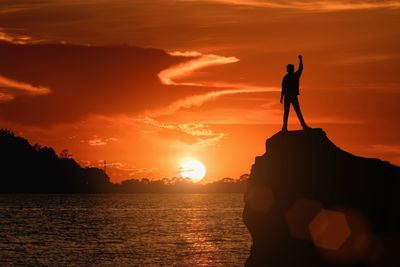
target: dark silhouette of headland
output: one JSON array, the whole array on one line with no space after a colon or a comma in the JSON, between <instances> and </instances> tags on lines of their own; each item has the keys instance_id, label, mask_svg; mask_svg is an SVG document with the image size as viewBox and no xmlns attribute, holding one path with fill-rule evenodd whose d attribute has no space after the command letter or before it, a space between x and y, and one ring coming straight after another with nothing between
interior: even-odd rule
<instances>
[{"instance_id":1,"label":"dark silhouette of headland","mask_svg":"<svg viewBox=\"0 0 400 267\"><path fill-rule=\"evenodd\" d=\"M30 145L26 139L16 136L11 132L3 128L0 132L0 170L1 174L0 187L0 193L104 193L111 192L113 185L110 181L109 177L101 169L88 167L83 168L73 159L69 157L59 157L52 148L38 145Z\"/></svg>"},{"instance_id":2,"label":"dark silhouette of headland","mask_svg":"<svg viewBox=\"0 0 400 267\"><path fill-rule=\"evenodd\" d=\"M109 177L103 169L92 167L81 167L68 153L63 152L59 155L50 147L38 145L31 145L26 139L16 136L11 131L4 129L0 129L0 193L49 193L53 194L62 193L244 193L249 175L244 173L239 179L235 179L227 177L214 182L204 184L194 183L191 179L187 178L177 177L154 180L146 178L138 179L127 179L119 183L112 183Z\"/></svg>"},{"instance_id":3,"label":"dark silhouette of headland","mask_svg":"<svg viewBox=\"0 0 400 267\"><path fill-rule=\"evenodd\" d=\"M245 204L243 219L253 239L251 253L245 266L400 266L400 208L400 168L385 161L377 159L358 157L344 151L333 144L322 129L309 129L305 131L279 132L266 141L266 154L255 158L245 196Z\"/></svg>"}]
</instances>

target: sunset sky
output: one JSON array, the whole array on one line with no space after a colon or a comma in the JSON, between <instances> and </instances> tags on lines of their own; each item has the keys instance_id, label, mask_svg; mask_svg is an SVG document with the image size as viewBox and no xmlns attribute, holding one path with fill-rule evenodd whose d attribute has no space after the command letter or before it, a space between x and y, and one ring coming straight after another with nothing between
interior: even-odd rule
<instances>
[{"instance_id":1,"label":"sunset sky","mask_svg":"<svg viewBox=\"0 0 400 267\"><path fill-rule=\"evenodd\" d=\"M7 128L35 143L53 147L58 153L66 148L82 166L102 166L104 159L108 164L107 171L113 181L146 177L152 179L179 176L180 165L187 159L200 160L207 168L205 182L228 177L236 178L249 171L255 157L265 153L265 139L282 129L283 106L279 103L281 82L287 64L292 63L297 68L299 54L303 55L304 69L300 84L300 104L308 126L323 129L337 146L355 155L379 158L400 166L400 1L373 0L333 1L309 0L80 0L0 1L0 128ZM300 125L291 108L289 130L301 129Z\"/></svg>"}]
</instances>

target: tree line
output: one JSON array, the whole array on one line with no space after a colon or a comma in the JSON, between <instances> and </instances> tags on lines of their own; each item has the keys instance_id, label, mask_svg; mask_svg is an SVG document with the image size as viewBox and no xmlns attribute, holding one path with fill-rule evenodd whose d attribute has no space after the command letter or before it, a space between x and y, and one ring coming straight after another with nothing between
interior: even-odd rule
<instances>
[{"instance_id":1,"label":"tree line","mask_svg":"<svg viewBox=\"0 0 400 267\"><path fill-rule=\"evenodd\" d=\"M10 131L6 129L0 129L0 164L1 170L0 189L0 193L203 193L244 192L247 180L250 175L244 174L239 179L225 178L218 181L206 184L193 183L190 179L178 177L170 178L165 178L158 180L151 180L147 178L137 179L130 179L117 183L112 183L109 177L102 169L91 167L81 167L72 157L67 150L63 150L58 156L52 147L42 146L38 144L32 145L24 138L16 136Z\"/></svg>"}]
</instances>

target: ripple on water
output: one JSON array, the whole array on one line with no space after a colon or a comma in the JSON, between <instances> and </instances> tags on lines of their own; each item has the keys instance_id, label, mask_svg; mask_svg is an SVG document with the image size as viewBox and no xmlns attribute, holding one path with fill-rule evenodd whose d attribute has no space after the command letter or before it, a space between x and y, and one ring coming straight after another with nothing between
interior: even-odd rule
<instances>
[{"instance_id":1,"label":"ripple on water","mask_svg":"<svg viewBox=\"0 0 400 267\"><path fill-rule=\"evenodd\" d=\"M114 194L94 195L0 195L0 216L2 220L0 227L0 265L12 263L25 265L30 264L53 264L102 265L106 264L121 265L155 265L206 266L242 266L249 254L251 240L248 232L242 221L243 201L243 194L132 194L128 195Z\"/></svg>"}]
</instances>

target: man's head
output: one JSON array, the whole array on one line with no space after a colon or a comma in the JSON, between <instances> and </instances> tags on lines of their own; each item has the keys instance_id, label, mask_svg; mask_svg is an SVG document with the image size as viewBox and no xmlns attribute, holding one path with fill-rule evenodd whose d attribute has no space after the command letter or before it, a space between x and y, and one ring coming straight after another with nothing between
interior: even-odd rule
<instances>
[{"instance_id":1,"label":"man's head","mask_svg":"<svg viewBox=\"0 0 400 267\"><path fill-rule=\"evenodd\" d=\"M289 63L286 67L288 73L293 73L294 71L294 65L290 64Z\"/></svg>"}]
</instances>

